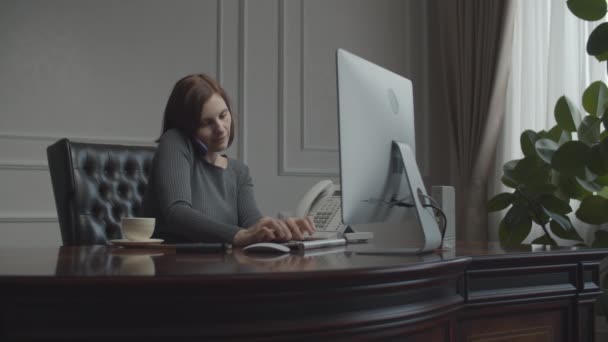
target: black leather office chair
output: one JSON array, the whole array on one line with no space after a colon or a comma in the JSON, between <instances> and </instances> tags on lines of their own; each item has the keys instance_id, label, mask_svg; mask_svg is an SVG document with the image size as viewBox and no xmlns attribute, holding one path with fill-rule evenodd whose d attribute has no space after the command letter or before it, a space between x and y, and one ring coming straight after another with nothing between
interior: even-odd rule
<instances>
[{"instance_id":1,"label":"black leather office chair","mask_svg":"<svg viewBox=\"0 0 608 342\"><path fill-rule=\"evenodd\" d=\"M143 196L147 185L153 157L156 149L151 147L114 145L72 142L67 139L61 139L47 148L47 154L63 245L84 245L107 244L110 239L122 238L120 223L122 216L141 216Z\"/></svg>"}]
</instances>

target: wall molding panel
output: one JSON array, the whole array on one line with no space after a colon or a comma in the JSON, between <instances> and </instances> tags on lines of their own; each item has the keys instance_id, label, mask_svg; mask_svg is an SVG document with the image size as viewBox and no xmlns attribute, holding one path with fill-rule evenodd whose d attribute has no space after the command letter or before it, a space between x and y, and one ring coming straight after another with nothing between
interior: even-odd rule
<instances>
[{"instance_id":1,"label":"wall molding panel","mask_svg":"<svg viewBox=\"0 0 608 342\"><path fill-rule=\"evenodd\" d=\"M216 80L222 85L222 59L223 43L222 39L223 35L223 9L222 0L216 0L216 32L217 30L216 37Z\"/></svg>"},{"instance_id":2,"label":"wall molding panel","mask_svg":"<svg viewBox=\"0 0 608 342\"><path fill-rule=\"evenodd\" d=\"M238 137L238 157L243 163L247 164L247 151L246 144L248 135L247 132L246 97L246 77L247 65L246 60L247 38L247 0L240 0L238 6L238 24L239 28L238 41L238 82L239 92L238 97L239 119L238 124L239 128Z\"/></svg>"},{"instance_id":3,"label":"wall molding panel","mask_svg":"<svg viewBox=\"0 0 608 342\"><path fill-rule=\"evenodd\" d=\"M30 154L32 159L28 159L9 157L0 152L0 170L33 171L44 171L48 170L48 165L46 157L46 147L60 139L65 138L78 142L126 145L156 146L152 138L148 139L141 138L119 137L95 136L85 136L50 134L20 133L0 132L0 143L5 146L10 145L12 150L17 151L24 150L21 145L26 144L31 146L28 150L35 150L37 154Z\"/></svg>"},{"instance_id":4,"label":"wall molding panel","mask_svg":"<svg viewBox=\"0 0 608 342\"><path fill-rule=\"evenodd\" d=\"M0 213L0 223L17 223L21 224L22 223L58 223L58 219L56 214L48 213L38 213L23 215L19 214L19 215L16 214Z\"/></svg>"},{"instance_id":5,"label":"wall molding panel","mask_svg":"<svg viewBox=\"0 0 608 342\"><path fill-rule=\"evenodd\" d=\"M335 177L339 175L339 169L335 167L314 166L310 167L310 163L303 163L309 167L294 166L290 164L290 158L297 159L303 155L316 156L324 155L321 159L327 159L328 154L337 166L338 154L338 147L331 146L313 145L307 138L307 130L311 129L306 124L307 109L306 104L305 81L305 40L306 20L304 6L304 1L298 1L299 15L295 16L300 22L293 25L299 32L298 36L299 64L297 72L299 88L298 94L300 103L297 107L297 118L292 114L292 120L299 120L298 138L289 140L288 113L290 113L287 105L288 87L286 80L287 75L287 58L286 54L288 37L286 36L287 24L292 22L286 18L291 18L288 13L287 4L294 2L279 1L278 12L279 31L278 42L278 132L279 136L278 149L279 176L308 176ZM298 151L296 156L289 147L297 146Z\"/></svg>"},{"instance_id":6,"label":"wall molding panel","mask_svg":"<svg viewBox=\"0 0 608 342\"><path fill-rule=\"evenodd\" d=\"M359 1L355 3L338 0L324 7L320 2L290 1L280 0L278 14L279 31L278 40L279 109L278 118L279 149L278 164L279 176L320 176L339 177L339 156L338 139L330 139L329 134L337 135L338 127L333 128L337 117L336 105L333 109L331 103L337 101L337 94L333 95L335 78L330 72L335 72L335 67L327 63L335 63L335 48L342 47L378 63L395 72L401 73L413 69L408 47L413 44L419 31L418 26L422 20L403 22L405 18L409 19L418 15L411 10L419 11L421 6L414 6L411 1L388 1L378 5L371 2ZM333 18L325 13L343 9L350 14L342 18ZM424 117L423 126L428 126L428 118ZM424 40L426 36L415 40Z\"/></svg>"},{"instance_id":7,"label":"wall molding panel","mask_svg":"<svg viewBox=\"0 0 608 342\"><path fill-rule=\"evenodd\" d=\"M287 175L287 171L285 165L285 146L286 142L285 123L285 107L284 103L285 81L283 73L284 65L284 58L285 58L283 49L284 43L284 0L278 0L278 10L277 14L278 20L278 54L277 58L278 64L278 75L277 84L278 88L277 101L277 124L278 136L277 147L278 155L277 162L279 176Z\"/></svg>"},{"instance_id":8,"label":"wall molding panel","mask_svg":"<svg viewBox=\"0 0 608 342\"><path fill-rule=\"evenodd\" d=\"M114 144L134 145L151 146L157 146L154 142L154 138L141 138L119 137L97 136L87 136L51 134L21 133L16 133L0 132L0 140L23 141L37 141L51 144L62 138L66 138L75 141L91 143Z\"/></svg>"},{"instance_id":9,"label":"wall molding panel","mask_svg":"<svg viewBox=\"0 0 608 342\"><path fill-rule=\"evenodd\" d=\"M305 14L306 12L304 6L304 0L300 0L300 59L301 63L300 68L300 110L301 130L300 134L301 138L301 150L304 151L331 152L340 153L337 145L329 146L325 146L316 144L310 141L310 137L305 133L312 128L307 125L306 114L307 116L306 103L306 92L305 81L306 69L305 54L306 48L305 44L306 40L306 27L307 18ZM337 114L337 110L336 112L331 114Z\"/></svg>"},{"instance_id":10,"label":"wall molding panel","mask_svg":"<svg viewBox=\"0 0 608 342\"><path fill-rule=\"evenodd\" d=\"M6 170L29 171L48 171L48 163L41 161L31 161L9 160L0 160L0 170Z\"/></svg>"}]
</instances>

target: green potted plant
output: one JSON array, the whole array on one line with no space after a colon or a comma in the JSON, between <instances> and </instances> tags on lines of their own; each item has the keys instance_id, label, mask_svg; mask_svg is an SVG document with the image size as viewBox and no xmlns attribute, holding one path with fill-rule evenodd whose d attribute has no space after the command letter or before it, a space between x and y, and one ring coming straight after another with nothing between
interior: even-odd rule
<instances>
[{"instance_id":1,"label":"green potted plant","mask_svg":"<svg viewBox=\"0 0 608 342\"><path fill-rule=\"evenodd\" d=\"M580 221L595 225L608 224L608 86L599 80L588 86L582 96L583 112L569 99L563 95L556 103L554 113L557 124L548 131L542 130L538 132L527 130L521 134L520 143L524 158L507 162L503 167L502 184L514 190L496 195L488 202L488 210L492 212L509 208L499 226L499 241L504 244L520 244L530 234L533 222L541 227L544 234L532 242L537 244L558 245L553 236L586 245L568 217L573 210L571 203L579 204L574 213ZM596 21L603 18L607 11L607 0L568 0L567 5L572 13L583 20ZM600 61L608 61L608 23L604 22L593 30L587 42L586 52ZM591 247L608 247L608 231L597 230ZM604 290L597 303L597 313L608 318L608 293ZM601 274L603 287L608 284L608 274Z\"/></svg>"},{"instance_id":2,"label":"green potted plant","mask_svg":"<svg viewBox=\"0 0 608 342\"><path fill-rule=\"evenodd\" d=\"M569 99L563 95L556 103L554 113L557 124L548 131L542 130L538 132L527 130L522 133L520 143L524 158L507 162L503 167L502 184L514 190L496 195L488 203L488 211L497 211L509 208L499 226L499 238L502 244L519 244L530 234L533 222L541 227L544 234L532 242L537 244L558 245L553 236L583 244L583 240L573 226L568 216L573 210L570 203L574 200L581 201L574 213L579 220L594 225L608 224L608 113L608 87L601 80L591 84L582 95L583 112ZM606 0L570 0L566 3L571 12L579 18L590 21L602 20L607 11ZM601 61L608 60L608 23L601 23L590 35L587 45L587 52ZM597 230L592 247L608 247L608 231Z\"/></svg>"}]
</instances>

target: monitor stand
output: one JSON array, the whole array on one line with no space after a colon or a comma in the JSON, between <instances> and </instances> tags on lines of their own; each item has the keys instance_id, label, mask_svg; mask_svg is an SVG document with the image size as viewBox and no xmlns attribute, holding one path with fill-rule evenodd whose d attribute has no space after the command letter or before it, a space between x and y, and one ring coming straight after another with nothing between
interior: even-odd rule
<instances>
[{"instance_id":1,"label":"monitor stand","mask_svg":"<svg viewBox=\"0 0 608 342\"><path fill-rule=\"evenodd\" d=\"M439 248L442 242L442 237L432 207L423 207L423 204L429 203L429 200L423 196L428 196L413 153L409 145L401 142L393 141L392 147L397 148L400 153L403 169L407 185L409 189L419 223L422 228L424 244L421 248L393 248L383 249L379 248L369 249L356 253L358 254L395 255L404 255L421 254L431 252Z\"/></svg>"}]
</instances>

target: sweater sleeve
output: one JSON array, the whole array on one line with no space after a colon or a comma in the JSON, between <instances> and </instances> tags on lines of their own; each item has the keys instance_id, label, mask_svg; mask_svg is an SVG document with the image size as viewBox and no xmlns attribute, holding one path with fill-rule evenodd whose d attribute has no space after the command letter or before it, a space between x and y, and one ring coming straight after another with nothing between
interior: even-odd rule
<instances>
[{"instance_id":1,"label":"sweater sleeve","mask_svg":"<svg viewBox=\"0 0 608 342\"><path fill-rule=\"evenodd\" d=\"M237 205L239 218L238 222L241 227L248 228L254 225L262 216L257 206L255 199L253 188L253 182L249 172L249 168L244 164L240 164L239 170L238 183Z\"/></svg>"},{"instance_id":2,"label":"sweater sleeve","mask_svg":"<svg viewBox=\"0 0 608 342\"><path fill-rule=\"evenodd\" d=\"M168 130L161 138L156 155L153 172L156 177L154 185L158 198L161 214L165 220L167 233L179 235L191 241L206 242L222 242L231 243L234 236L240 228L236 226L223 223L211 219L199 211L192 208L191 174L194 161L192 147L184 136L177 131Z\"/></svg>"}]
</instances>

